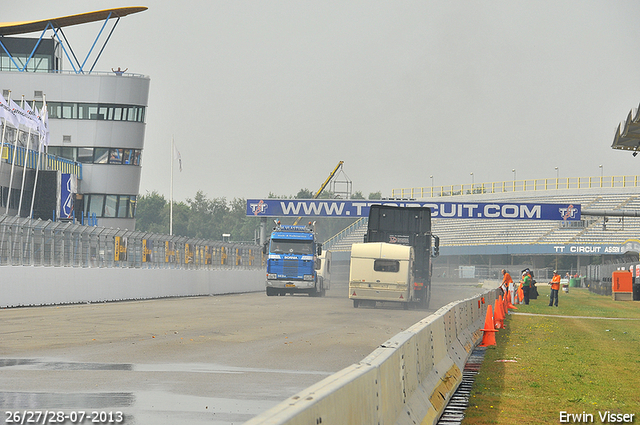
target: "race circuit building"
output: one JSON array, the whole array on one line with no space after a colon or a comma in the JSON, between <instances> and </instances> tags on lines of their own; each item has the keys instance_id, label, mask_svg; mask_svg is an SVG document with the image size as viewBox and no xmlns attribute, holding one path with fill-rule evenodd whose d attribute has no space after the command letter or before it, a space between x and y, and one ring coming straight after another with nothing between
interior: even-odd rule
<instances>
[{"instance_id":1,"label":"race circuit building","mask_svg":"<svg viewBox=\"0 0 640 425\"><path fill-rule=\"evenodd\" d=\"M40 109L46 100L49 120L50 141L45 159L38 166L29 159L36 156L37 147L14 145L14 141L6 135L0 169L0 182L2 197L0 213L4 213L8 203L8 215L18 214L18 199L31 199L37 166L41 170L40 179L49 171L72 173L78 179L73 208L76 221L81 222L88 217L95 217L99 226L133 230L135 226L135 209L141 176L146 114L150 80L148 76L115 70L106 72L93 69L121 17L146 10L146 7L124 7L43 20L12 23L0 23L0 89L5 99L11 99L19 105L23 98ZM92 22L103 22L91 49L84 58L78 55L69 44L63 31L68 27ZM28 216L30 208L20 208L20 216ZM54 218L48 212L39 218ZM32 33L40 35L29 38L23 35ZM12 161L15 152L17 161Z\"/></svg>"},{"instance_id":2,"label":"race circuit building","mask_svg":"<svg viewBox=\"0 0 640 425\"><path fill-rule=\"evenodd\" d=\"M551 278L551 271L594 277L599 272L595 268L611 264L640 264L640 176L599 176L509 181L463 185L394 189L392 197L378 202L402 206L429 206L432 211L432 232L439 237L439 256L434 259L433 276L439 278L453 278L466 277L500 279L502 267L516 274L526 267L536 271L536 275L543 279ZM338 257L337 253L350 251L352 243L361 242L366 231L366 215L362 214L355 223L324 243L323 249L334 251L334 262ZM273 209L273 205L265 200L266 205L249 204L247 214L259 215L258 210ZM315 211L311 206L291 212L304 214ZM340 259L348 260L347 254Z\"/></svg>"}]
</instances>

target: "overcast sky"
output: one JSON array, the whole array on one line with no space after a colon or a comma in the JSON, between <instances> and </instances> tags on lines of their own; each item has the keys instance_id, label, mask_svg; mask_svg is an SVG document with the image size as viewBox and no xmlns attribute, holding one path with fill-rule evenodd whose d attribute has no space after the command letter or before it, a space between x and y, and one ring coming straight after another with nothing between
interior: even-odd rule
<instances>
[{"instance_id":1,"label":"overcast sky","mask_svg":"<svg viewBox=\"0 0 640 425\"><path fill-rule=\"evenodd\" d=\"M170 141L173 136L183 159L183 171L174 177L174 199L185 200L201 190L209 197L262 198L270 194L293 195L305 187L315 192L340 160L355 190L391 195L391 189L426 186L448 184L474 183L512 180L515 167L517 179L555 178L557 166L561 177L600 176L600 164L605 175L640 175L640 157L611 149L616 127L640 101L640 34L638 1L439 1L279 1L153 0L142 3L94 0L31 1L28 9L20 2L2 2L0 22L49 18L122 6L147 6L149 10L122 18L96 68L104 71L119 66L151 77L140 194L157 191L169 198ZM64 30L78 54L85 55L101 24L93 23Z\"/></svg>"}]
</instances>

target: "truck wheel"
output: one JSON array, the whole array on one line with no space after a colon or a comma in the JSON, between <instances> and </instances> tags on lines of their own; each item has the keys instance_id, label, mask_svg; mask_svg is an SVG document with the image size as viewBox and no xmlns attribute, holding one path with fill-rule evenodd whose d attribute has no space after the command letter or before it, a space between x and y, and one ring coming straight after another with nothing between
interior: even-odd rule
<instances>
[{"instance_id":1,"label":"truck wheel","mask_svg":"<svg viewBox=\"0 0 640 425\"><path fill-rule=\"evenodd\" d=\"M267 287L266 290L266 295L268 296L272 296L276 295L275 289L270 287Z\"/></svg>"},{"instance_id":2,"label":"truck wheel","mask_svg":"<svg viewBox=\"0 0 640 425\"><path fill-rule=\"evenodd\" d=\"M353 301L353 306L354 308L358 308L359 306L359 300L355 299Z\"/></svg>"}]
</instances>

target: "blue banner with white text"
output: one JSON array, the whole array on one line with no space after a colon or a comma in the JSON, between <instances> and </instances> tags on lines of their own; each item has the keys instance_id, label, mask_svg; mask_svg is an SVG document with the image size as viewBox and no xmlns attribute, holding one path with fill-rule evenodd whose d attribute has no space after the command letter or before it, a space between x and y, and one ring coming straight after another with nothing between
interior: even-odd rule
<instances>
[{"instance_id":1,"label":"blue banner with white text","mask_svg":"<svg viewBox=\"0 0 640 425\"><path fill-rule=\"evenodd\" d=\"M247 204L246 215L262 217L338 217L342 218L355 217L368 217L370 206L378 204L405 207L430 207L432 214L432 218L481 219L508 219L577 221L581 219L581 208L580 204L506 203L490 202L486 203L468 202L442 202L430 201L426 202L402 201L333 200L329 199L308 200L288 199L248 199Z\"/></svg>"}]
</instances>

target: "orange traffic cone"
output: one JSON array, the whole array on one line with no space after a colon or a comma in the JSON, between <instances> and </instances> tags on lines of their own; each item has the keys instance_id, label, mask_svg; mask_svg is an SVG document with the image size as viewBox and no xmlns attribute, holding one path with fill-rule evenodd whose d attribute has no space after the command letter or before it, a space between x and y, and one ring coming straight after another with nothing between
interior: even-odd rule
<instances>
[{"instance_id":1,"label":"orange traffic cone","mask_svg":"<svg viewBox=\"0 0 640 425\"><path fill-rule=\"evenodd\" d=\"M521 286L518 290L518 295L519 303L522 304L524 300L524 295L522 287Z\"/></svg>"},{"instance_id":2,"label":"orange traffic cone","mask_svg":"<svg viewBox=\"0 0 640 425\"><path fill-rule=\"evenodd\" d=\"M495 336L496 329L494 327L493 315L492 310L492 305L487 305L487 311L485 319L484 328L482 329L483 333L483 340L479 347L485 347L493 345L496 345Z\"/></svg>"},{"instance_id":3,"label":"orange traffic cone","mask_svg":"<svg viewBox=\"0 0 640 425\"><path fill-rule=\"evenodd\" d=\"M519 309L511 303L511 296L510 291L508 291L507 296L507 308L510 309L517 309L515 310Z\"/></svg>"},{"instance_id":4,"label":"orange traffic cone","mask_svg":"<svg viewBox=\"0 0 640 425\"><path fill-rule=\"evenodd\" d=\"M501 301L497 300L495 300L495 306L494 310L495 310L494 318L495 328L498 329L503 329L504 327L504 315L501 303Z\"/></svg>"},{"instance_id":5,"label":"orange traffic cone","mask_svg":"<svg viewBox=\"0 0 640 425\"><path fill-rule=\"evenodd\" d=\"M503 319L506 318L507 313L508 315L508 310L506 306L506 297L503 298L503 294L499 295L499 302L502 313Z\"/></svg>"}]
</instances>

